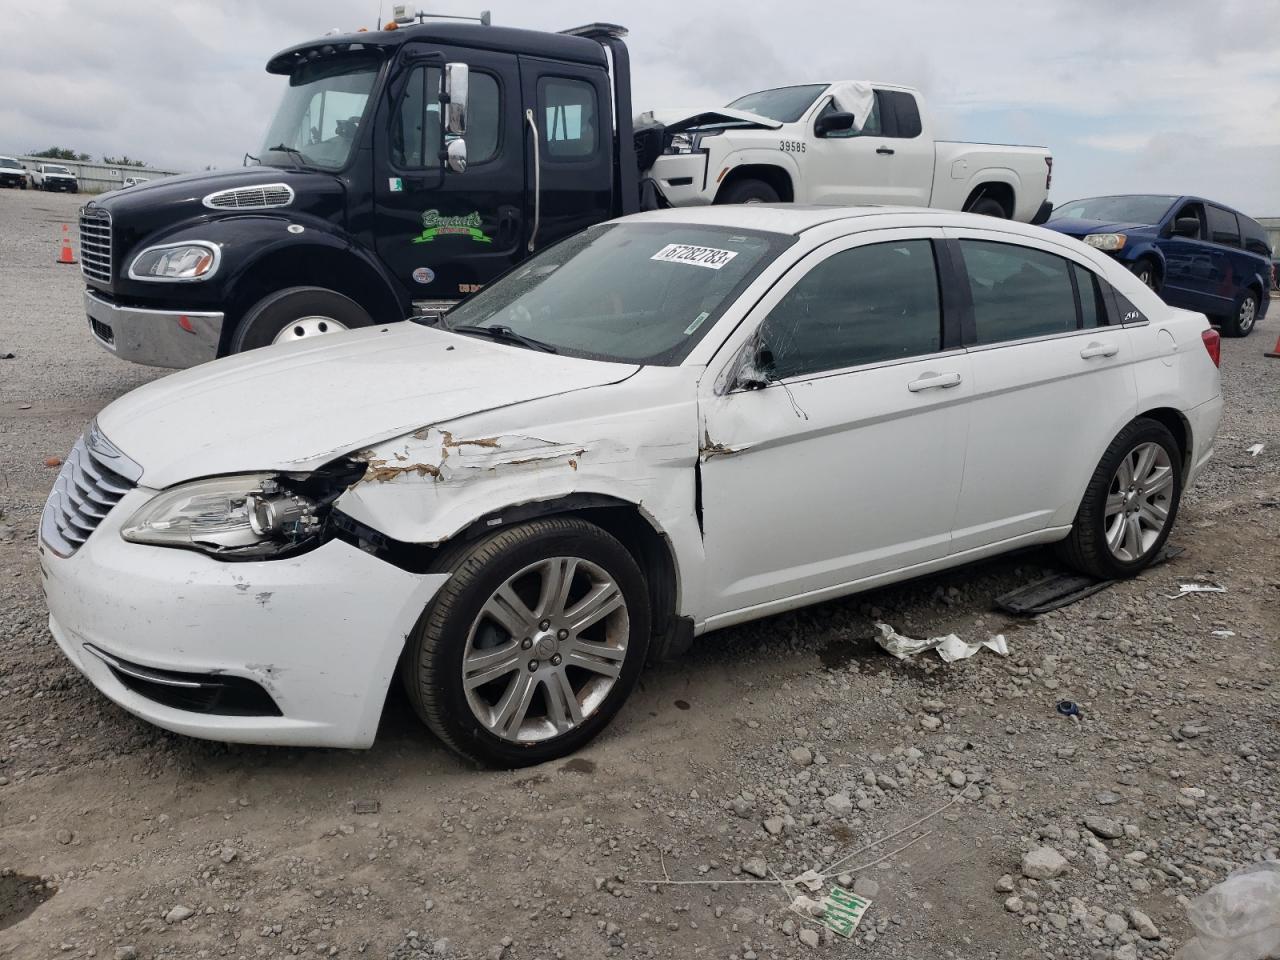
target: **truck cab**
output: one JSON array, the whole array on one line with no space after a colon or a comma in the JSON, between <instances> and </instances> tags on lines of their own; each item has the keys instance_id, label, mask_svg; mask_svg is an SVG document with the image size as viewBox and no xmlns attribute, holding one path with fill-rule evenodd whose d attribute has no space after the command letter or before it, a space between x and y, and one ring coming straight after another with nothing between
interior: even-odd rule
<instances>
[{"instance_id":1,"label":"truck cab","mask_svg":"<svg viewBox=\"0 0 1280 960\"><path fill-rule=\"evenodd\" d=\"M266 70L285 79L285 91L252 165L142 183L86 203L80 223L86 311L94 338L124 359L160 366L183 367L254 347L436 311L470 294L533 252L586 226L634 210L638 198L626 50L620 28L598 26L557 34L451 22L421 22L389 29L330 36L285 49L270 60Z\"/></svg>"}]
</instances>

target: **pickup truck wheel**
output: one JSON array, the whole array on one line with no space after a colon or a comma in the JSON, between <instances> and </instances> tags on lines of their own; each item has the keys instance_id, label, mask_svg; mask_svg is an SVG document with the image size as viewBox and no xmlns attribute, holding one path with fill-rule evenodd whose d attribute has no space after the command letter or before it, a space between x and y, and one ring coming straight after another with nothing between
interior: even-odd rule
<instances>
[{"instance_id":1,"label":"pickup truck wheel","mask_svg":"<svg viewBox=\"0 0 1280 960\"><path fill-rule=\"evenodd\" d=\"M317 287L293 287L274 292L250 307L237 326L230 344L229 353L238 353L272 344L308 338L334 332L371 325L373 320L359 304L337 292Z\"/></svg>"},{"instance_id":2,"label":"pickup truck wheel","mask_svg":"<svg viewBox=\"0 0 1280 960\"><path fill-rule=\"evenodd\" d=\"M1069 537L1058 545L1059 556L1072 567L1104 580L1132 577L1149 565L1164 545L1177 516L1182 486L1182 460L1179 446L1167 427L1155 420L1139 417L1126 426L1107 448L1087 488Z\"/></svg>"},{"instance_id":3,"label":"pickup truck wheel","mask_svg":"<svg viewBox=\"0 0 1280 960\"><path fill-rule=\"evenodd\" d=\"M777 203L781 199L773 187L764 181L746 178L731 184L717 200L717 203L726 204Z\"/></svg>"},{"instance_id":4,"label":"pickup truck wheel","mask_svg":"<svg viewBox=\"0 0 1280 960\"><path fill-rule=\"evenodd\" d=\"M978 198L969 208L967 212L1003 219L1008 218L1002 205L993 199L988 197Z\"/></svg>"},{"instance_id":5,"label":"pickup truck wheel","mask_svg":"<svg viewBox=\"0 0 1280 960\"><path fill-rule=\"evenodd\" d=\"M408 640L400 675L416 713L451 750L483 765L510 768L546 762L575 751L599 733L618 711L636 683L647 652L650 626L647 586L638 564L622 544L601 528L577 518L553 517L521 524L477 542L461 544L439 564L451 573Z\"/></svg>"},{"instance_id":6,"label":"pickup truck wheel","mask_svg":"<svg viewBox=\"0 0 1280 960\"><path fill-rule=\"evenodd\" d=\"M1235 312L1220 318L1222 332L1231 337L1245 337L1251 333L1256 323L1258 307L1258 296L1255 290L1247 290L1238 302Z\"/></svg>"}]
</instances>

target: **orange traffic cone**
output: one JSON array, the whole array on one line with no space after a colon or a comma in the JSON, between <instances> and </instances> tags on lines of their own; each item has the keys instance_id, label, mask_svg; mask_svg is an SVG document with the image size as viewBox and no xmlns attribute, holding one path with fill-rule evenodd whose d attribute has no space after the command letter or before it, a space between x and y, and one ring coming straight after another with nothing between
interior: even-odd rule
<instances>
[{"instance_id":1,"label":"orange traffic cone","mask_svg":"<svg viewBox=\"0 0 1280 960\"><path fill-rule=\"evenodd\" d=\"M1280 359L1280 337L1278 337L1277 342L1273 350L1265 353L1264 356L1271 358L1276 358Z\"/></svg>"},{"instance_id":2,"label":"orange traffic cone","mask_svg":"<svg viewBox=\"0 0 1280 960\"><path fill-rule=\"evenodd\" d=\"M62 228L61 248L59 256L56 262L60 264L75 264L79 261L77 261L72 250L68 233L68 226L63 223Z\"/></svg>"}]
</instances>

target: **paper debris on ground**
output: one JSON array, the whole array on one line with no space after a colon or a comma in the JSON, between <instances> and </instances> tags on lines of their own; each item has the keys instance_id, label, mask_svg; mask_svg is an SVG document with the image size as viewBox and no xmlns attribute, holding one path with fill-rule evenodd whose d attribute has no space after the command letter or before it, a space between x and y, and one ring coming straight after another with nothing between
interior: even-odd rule
<instances>
[{"instance_id":1,"label":"paper debris on ground","mask_svg":"<svg viewBox=\"0 0 1280 960\"><path fill-rule=\"evenodd\" d=\"M792 902L791 909L806 919L815 920L842 937L848 938L852 936L866 911L872 905L872 901L857 896L850 891L838 885L833 885L830 892L819 902L803 896L797 897Z\"/></svg>"},{"instance_id":2,"label":"paper debris on ground","mask_svg":"<svg viewBox=\"0 0 1280 960\"><path fill-rule=\"evenodd\" d=\"M1256 443L1249 447L1246 452L1250 454L1253 457L1257 457L1265 448L1265 443Z\"/></svg>"},{"instance_id":3,"label":"paper debris on ground","mask_svg":"<svg viewBox=\"0 0 1280 960\"><path fill-rule=\"evenodd\" d=\"M823 876L814 869L810 868L795 878L791 883L804 886L812 892L816 892L821 890L824 880Z\"/></svg>"},{"instance_id":4,"label":"paper debris on ground","mask_svg":"<svg viewBox=\"0 0 1280 960\"><path fill-rule=\"evenodd\" d=\"M996 635L985 641L975 644L968 643L954 634L924 639L916 639L900 634L889 624L878 621L875 625L878 632L877 643L887 652L899 659L906 659L919 653L934 649L946 663L970 657L985 647L1002 656L1008 656L1007 644L1003 635Z\"/></svg>"},{"instance_id":5,"label":"paper debris on ground","mask_svg":"<svg viewBox=\"0 0 1280 960\"><path fill-rule=\"evenodd\" d=\"M1216 630L1212 632L1212 636L1219 638L1230 638L1236 636L1235 631L1223 629L1224 630Z\"/></svg>"},{"instance_id":6,"label":"paper debris on ground","mask_svg":"<svg viewBox=\"0 0 1280 960\"><path fill-rule=\"evenodd\" d=\"M1165 595L1170 599L1175 599L1192 594L1201 593L1227 593L1226 588L1219 585L1206 583L1184 583L1179 585L1179 593L1172 595Z\"/></svg>"}]
</instances>

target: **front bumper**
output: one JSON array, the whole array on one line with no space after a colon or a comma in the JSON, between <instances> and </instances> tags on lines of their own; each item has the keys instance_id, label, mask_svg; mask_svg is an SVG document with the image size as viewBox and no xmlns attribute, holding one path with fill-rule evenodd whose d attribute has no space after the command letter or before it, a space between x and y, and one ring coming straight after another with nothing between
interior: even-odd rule
<instances>
[{"instance_id":1,"label":"front bumper","mask_svg":"<svg viewBox=\"0 0 1280 960\"><path fill-rule=\"evenodd\" d=\"M15 187L24 186L27 182L26 174L8 173L4 173L0 175L0 185L8 187Z\"/></svg>"},{"instance_id":2,"label":"front bumper","mask_svg":"<svg viewBox=\"0 0 1280 960\"><path fill-rule=\"evenodd\" d=\"M224 319L223 312L143 309L116 304L87 288L84 294L84 304L92 335L101 346L123 359L141 364L170 368L185 368L214 359L217 355Z\"/></svg>"},{"instance_id":3,"label":"front bumper","mask_svg":"<svg viewBox=\"0 0 1280 960\"><path fill-rule=\"evenodd\" d=\"M119 536L123 523L156 492L139 487L125 496L73 556L61 559L41 543L40 560L52 635L68 658L108 698L140 718L177 733L221 741L297 746L368 747L374 740L385 697L407 636L448 574L418 575L400 570L341 541L331 541L309 553L285 560L225 563L192 551L128 543ZM243 710L222 713L217 703L187 710L138 691L147 687L118 672L118 666L163 678L244 678L267 693L280 715L243 715Z\"/></svg>"},{"instance_id":4,"label":"front bumper","mask_svg":"<svg viewBox=\"0 0 1280 960\"><path fill-rule=\"evenodd\" d=\"M51 191L78 192L78 181L72 180L64 180L50 177L46 177L44 181L44 189Z\"/></svg>"}]
</instances>

